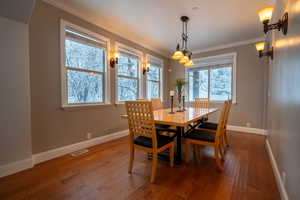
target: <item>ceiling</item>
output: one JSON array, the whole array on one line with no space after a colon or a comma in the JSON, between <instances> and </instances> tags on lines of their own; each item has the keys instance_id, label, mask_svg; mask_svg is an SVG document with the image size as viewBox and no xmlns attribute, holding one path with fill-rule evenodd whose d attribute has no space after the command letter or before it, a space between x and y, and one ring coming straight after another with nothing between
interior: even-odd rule
<instances>
[{"instance_id":1,"label":"ceiling","mask_svg":"<svg viewBox=\"0 0 300 200\"><path fill-rule=\"evenodd\" d=\"M257 11L262 7L273 4L273 0L209 0L83 0L45 0L52 2L58 1L61 6L75 11L81 15L93 20L93 23L149 48L154 49L166 55L170 55L175 48L181 34L182 25L179 19L181 15L187 15L191 19L188 25L189 39L189 48L194 51L237 42L258 38L263 36L262 25L259 21Z\"/></svg>"},{"instance_id":2,"label":"ceiling","mask_svg":"<svg viewBox=\"0 0 300 200\"><path fill-rule=\"evenodd\" d=\"M17 0L1 0L0 3L0 16L1 16L12 19L16 21L24 23L28 23L32 13L33 8L35 4L35 0L21 0L23 1Z\"/></svg>"}]
</instances>

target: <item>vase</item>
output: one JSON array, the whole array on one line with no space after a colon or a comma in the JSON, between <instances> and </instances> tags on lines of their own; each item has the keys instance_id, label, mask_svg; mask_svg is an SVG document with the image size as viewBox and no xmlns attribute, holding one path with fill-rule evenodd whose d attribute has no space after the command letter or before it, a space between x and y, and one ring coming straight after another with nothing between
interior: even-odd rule
<instances>
[{"instance_id":1,"label":"vase","mask_svg":"<svg viewBox=\"0 0 300 200\"><path fill-rule=\"evenodd\" d=\"M182 94L180 91L178 94L178 108L177 112L183 112L183 107L182 102L183 104L182 99Z\"/></svg>"}]
</instances>

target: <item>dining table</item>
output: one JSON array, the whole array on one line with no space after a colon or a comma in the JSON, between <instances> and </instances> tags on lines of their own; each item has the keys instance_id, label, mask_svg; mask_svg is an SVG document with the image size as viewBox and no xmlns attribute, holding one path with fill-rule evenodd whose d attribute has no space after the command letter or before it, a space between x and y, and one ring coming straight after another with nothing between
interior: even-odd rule
<instances>
[{"instance_id":1,"label":"dining table","mask_svg":"<svg viewBox=\"0 0 300 200\"><path fill-rule=\"evenodd\" d=\"M194 124L196 124L204 118L218 111L220 109L216 108L202 108L188 107L183 111L178 112L174 108L175 112L171 112L171 108L160 109L153 112L154 116L154 120L155 124L160 125L168 125L177 128L171 129L166 129L168 132L168 130L173 131L176 135L176 142L175 163L179 165L182 161L182 146L181 148L182 137L184 133L184 129L189 127L190 129L195 127ZM127 117L126 113L125 115L121 115L122 118L127 118Z\"/></svg>"}]
</instances>

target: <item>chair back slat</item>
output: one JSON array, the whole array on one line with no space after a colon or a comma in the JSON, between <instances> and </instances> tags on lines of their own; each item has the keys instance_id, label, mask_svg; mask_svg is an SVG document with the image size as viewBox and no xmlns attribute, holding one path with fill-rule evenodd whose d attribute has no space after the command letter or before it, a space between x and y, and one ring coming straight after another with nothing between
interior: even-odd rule
<instances>
[{"instance_id":1,"label":"chair back slat","mask_svg":"<svg viewBox=\"0 0 300 200\"><path fill-rule=\"evenodd\" d=\"M128 121L130 136L130 137L133 141L136 137L141 136L152 138L153 146L155 147L157 146L156 133L155 125L154 121L153 110L151 101L128 101L126 102L125 102L127 114L128 116Z\"/></svg>"},{"instance_id":2,"label":"chair back slat","mask_svg":"<svg viewBox=\"0 0 300 200\"><path fill-rule=\"evenodd\" d=\"M163 105L161 99L159 98L155 98L151 99L151 100L153 108L153 110L156 110L163 109Z\"/></svg>"},{"instance_id":3,"label":"chair back slat","mask_svg":"<svg viewBox=\"0 0 300 200\"><path fill-rule=\"evenodd\" d=\"M194 107L197 108L209 108L209 99L207 98L195 98Z\"/></svg>"}]
</instances>

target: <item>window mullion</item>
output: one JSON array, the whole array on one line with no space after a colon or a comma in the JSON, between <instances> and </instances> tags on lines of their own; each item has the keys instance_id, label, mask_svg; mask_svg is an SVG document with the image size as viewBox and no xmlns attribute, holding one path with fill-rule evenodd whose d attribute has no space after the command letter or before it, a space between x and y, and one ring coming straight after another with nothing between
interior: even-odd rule
<instances>
[{"instance_id":1,"label":"window mullion","mask_svg":"<svg viewBox=\"0 0 300 200\"><path fill-rule=\"evenodd\" d=\"M211 101L210 97L210 93L211 85L210 86L211 80L210 81L211 73L211 68L208 68L208 97L209 101Z\"/></svg>"}]
</instances>

